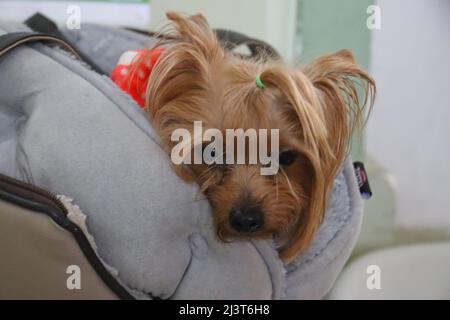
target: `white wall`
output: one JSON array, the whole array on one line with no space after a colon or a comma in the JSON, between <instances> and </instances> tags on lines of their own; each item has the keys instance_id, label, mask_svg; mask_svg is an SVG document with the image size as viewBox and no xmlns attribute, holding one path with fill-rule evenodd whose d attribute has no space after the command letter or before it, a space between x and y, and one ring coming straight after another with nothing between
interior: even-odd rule
<instances>
[{"instance_id":1,"label":"white wall","mask_svg":"<svg viewBox=\"0 0 450 320\"><path fill-rule=\"evenodd\" d=\"M377 82L378 90L377 102L367 129L367 151L395 176L397 183L397 223L404 226L425 226L450 228L450 0L379 0L377 4L381 7L381 30L372 32L372 55L371 70Z\"/></svg>"},{"instance_id":2,"label":"white wall","mask_svg":"<svg viewBox=\"0 0 450 320\"><path fill-rule=\"evenodd\" d=\"M68 10L71 6L75 5L79 7L80 13L81 27L83 22L91 22L112 25L128 26L139 28L147 28L150 20L150 7L148 3L140 3L135 0L110 2L101 1L62 1L23 0L19 1L15 0L0 0L0 19L12 21L23 21L36 12L41 12L59 24L64 24L69 16L73 11Z\"/></svg>"}]
</instances>

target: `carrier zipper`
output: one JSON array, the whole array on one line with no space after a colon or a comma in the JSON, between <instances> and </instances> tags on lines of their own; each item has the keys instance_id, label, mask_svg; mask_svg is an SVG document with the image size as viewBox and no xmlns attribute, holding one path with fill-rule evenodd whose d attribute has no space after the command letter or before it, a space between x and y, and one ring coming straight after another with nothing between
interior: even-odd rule
<instances>
[{"instance_id":1,"label":"carrier zipper","mask_svg":"<svg viewBox=\"0 0 450 320\"><path fill-rule=\"evenodd\" d=\"M83 253L98 275L113 292L121 299L132 300L136 299L110 274L92 247L89 241L81 228L67 217L69 212L62 202L58 199L56 195L48 191L31 184L24 182L18 180L0 173L0 198L7 201L37 212L42 212L49 216L54 222L70 232L74 237L80 248Z\"/></svg>"},{"instance_id":2,"label":"carrier zipper","mask_svg":"<svg viewBox=\"0 0 450 320\"><path fill-rule=\"evenodd\" d=\"M40 203L40 204L50 206L54 208L53 212L58 215L59 219L54 221L66 228L68 224L63 222L67 220L68 211L64 204L58 199L56 195L48 191L31 184L24 182L18 180L0 173L0 190L4 191L9 194L13 196L19 196L28 200Z\"/></svg>"}]
</instances>

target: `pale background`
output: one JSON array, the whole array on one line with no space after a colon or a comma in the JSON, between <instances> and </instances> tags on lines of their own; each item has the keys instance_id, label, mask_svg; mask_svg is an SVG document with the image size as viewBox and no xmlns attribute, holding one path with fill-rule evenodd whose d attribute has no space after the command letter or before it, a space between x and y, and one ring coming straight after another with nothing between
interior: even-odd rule
<instances>
[{"instance_id":1,"label":"pale background","mask_svg":"<svg viewBox=\"0 0 450 320\"><path fill-rule=\"evenodd\" d=\"M395 179L397 203L396 214L396 222L402 225L413 227L438 227L450 229L450 0L408 0L378 0L378 4L382 11L382 23L381 30L372 32L371 62L370 69L377 82L378 90L377 102L367 130L367 147L368 153L386 167Z\"/></svg>"}]
</instances>

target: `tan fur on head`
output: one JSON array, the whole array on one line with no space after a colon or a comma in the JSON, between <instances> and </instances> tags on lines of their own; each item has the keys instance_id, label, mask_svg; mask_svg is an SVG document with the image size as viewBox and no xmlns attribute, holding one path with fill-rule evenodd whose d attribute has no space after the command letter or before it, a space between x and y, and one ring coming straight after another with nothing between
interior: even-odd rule
<instances>
[{"instance_id":1,"label":"tan fur on head","mask_svg":"<svg viewBox=\"0 0 450 320\"><path fill-rule=\"evenodd\" d=\"M216 128L220 130L241 128L280 129L280 149L293 151L295 159L291 165L281 168L276 176L260 176L258 165L206 165L174 166L177 173L185 180L197 182L213 207L218 236L223 239L238 237L269 238L278 233L285 240L280 248L280 257L289 262L309 246L322 220L333 185L334 179L348 152L352 132L363 124L367 113L365 107L371 108L375 91L375 84L371 77L357 65L351 53L345 50L323 56L301 69L290 68L280 61L255 61L244 60L224 50L203 16L199 15L187 17L174 13L167 13L173 28L168 35L167 47L151 73L147 93L147 110L168 154L175 144L169 139L174 129L183 128L192 131L194 121L202 120L204 128ZM246 236L238 233L229 226L229 210L245 204L257 208L264 213L264 228ZM361 102L358 97L356 83L360 83L364 89L365 100ZM255 78L259 75L266 87L263 91L255 85Z\"/></svg>"}]
</instances>

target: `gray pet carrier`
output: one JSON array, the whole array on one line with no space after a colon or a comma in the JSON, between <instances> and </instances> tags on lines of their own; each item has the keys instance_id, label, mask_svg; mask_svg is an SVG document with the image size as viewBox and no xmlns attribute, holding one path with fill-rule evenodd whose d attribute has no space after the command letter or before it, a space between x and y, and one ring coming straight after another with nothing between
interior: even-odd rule
<instances>
[{"instance_id":1,"label":"gray pet carrier","mask_svg":"<svg viewBox=\"0 0 450 320\"><path fill-rule=\"evenodd\" d=\"M208 202L200 195L196 186L182 182L171 170L168 157L161 149L158 138L143 112L132 99L115 86L107 76L123 51L150 46L155 38L128 30L85 24L81 30L60 30L60 35L29 34L30 29L24 25L0 22L1 48L0 58L0 188L0 298L129 299L315 299L323 297L330 288L351 252L358 234L362 216L361 198L350 160L346 161L336 180L326 216L309 251L288 266L282 263L271 241L237 241L230 243L219 242L216 238ZM95 71L77 58L77 54L97 67ZM73 50L62 42L61 35L77 49ZM261 43L249 41L254 50ZM225 39L231 34L222 32Z\"/></svg>"}]
</instances>

